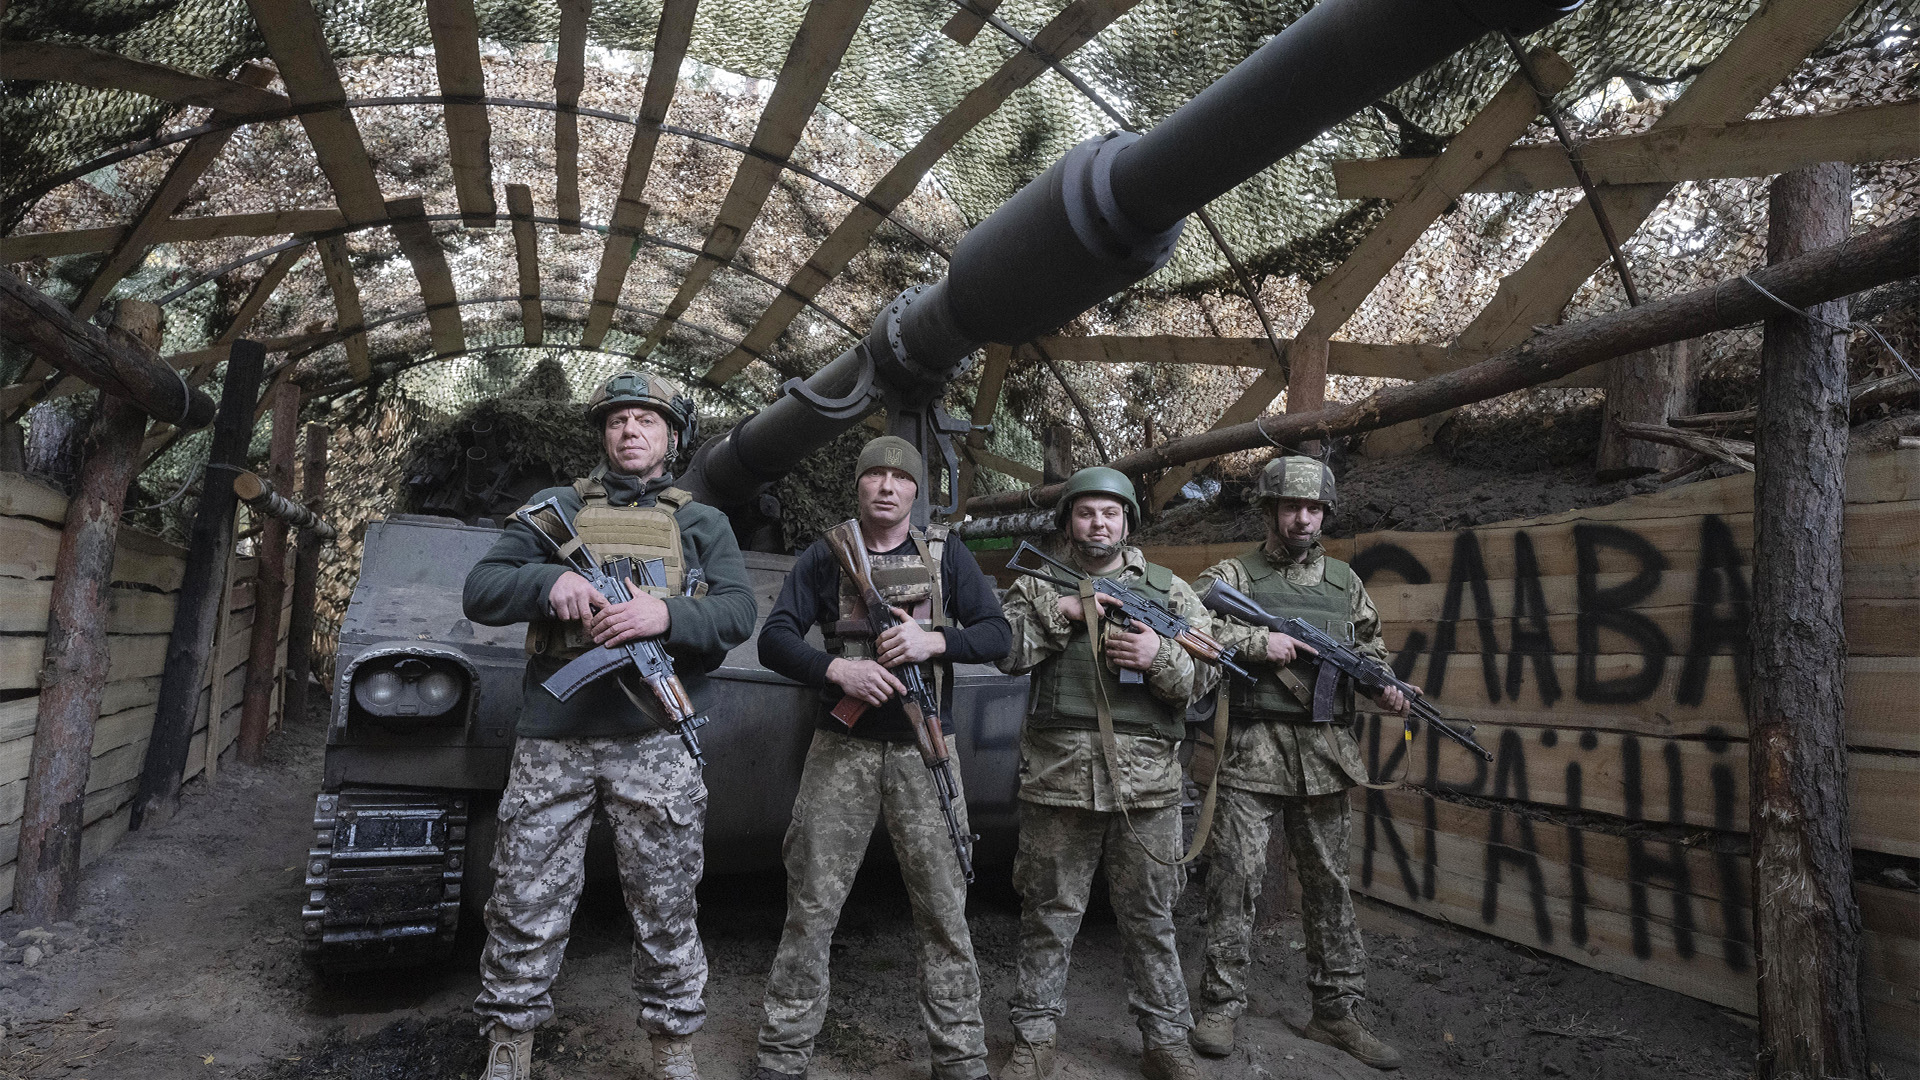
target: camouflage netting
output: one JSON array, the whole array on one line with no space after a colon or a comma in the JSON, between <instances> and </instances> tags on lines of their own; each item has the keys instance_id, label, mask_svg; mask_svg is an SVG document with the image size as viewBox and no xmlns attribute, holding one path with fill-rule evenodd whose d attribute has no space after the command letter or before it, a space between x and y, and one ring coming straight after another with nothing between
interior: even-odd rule
<instances>
[{"instance_id":1,"label":"camouflage netting","mask_svg":"<svg viewBox=\"0 0 1920 1080\"><path fill-rule=\"evenodd\" d=\"M659 242L639 246L604 353L577 350L603 237L538 229L548 350L523 348L511 230L434 225L462 300L468 356L435 362L413 269L385 227L346 237L369 321L411 314L369 332L376 380L349 389L339 345L297 359L311 418L336 425L335 501L349 525L402 507L408 452L418 437L453 430L543 365L544 396L579 399L641 343L694 260ZM1305 292L1381 218L1384 203L1335 199L1329 161L1436 152L1514 71L1501 43L1489 36L1214 203L1213 216L1253 273L1282 335L1305 322ZM951 0L877 0L792 158L854 191L868 191L909 145L1013 53L991 28L963 48L940 34ZM1578 72L1560 98L1581 138L1645 130L1761 5L1760 0L1596 1L1538 35ZM1338 335L1359 342L1450 341L1578 203L1575 191L1464 195L1423 236ZM1146 0L1066 61L1143 128L1164 116L1306 10L1307 1ZM1062 78L1047 73L973 130L900 207L895 217L945 249L1072 144L1111 125ZM201 73L225 75L266 52L243 0L15 0L0 17L0 36L88 45ZM15 81L0 85L0 201L36 194L52 176L136 139L201 123L208 114L124 92ZM702 4L668 123L748 142L806 4L783 0L750 5ZM1746 269L1763 258L1766 179L1683 182L1625 245L1643 296L1658 298ZM1920 97L1912 44L1920 0L1866 0L1752 117L1820 112ZM1065 364L1113 456L1206 428L1255 376L1250 368ZM1197 226L1162 273L1073 322L1063 333L1259 336L1260 323ZM841 351L897 291L945 272L940 254L890 223L769 351L782 373L805 373ZM242 127L178 212L183 218L332 207L332 195L298 122ZM159 245L117 294L155 300L207 277L168 303L165 352L198 349L226 328L267 262L213 272L279 241L273 237ZM439 93L423 7L316 2L350 98ZM737 151L671 134L662 137L647 189L647 232L660 241L699 248L741 160ZM355 114L385 195L422 195L429 215L457 210L440 107L361 108ZM139 212L179 146L126 159L24 202L1 223L10 235L121 225ZM806 177L784 171L736 259L743 268L784 283L849 211L849 199ZM776 296L776 285L723 268L653 354L650 364L688 382L728 352ZM477 2L488 94L551 101L558 11L552 2ZM642 96L658 3L604 0L594 5L582 106L632 114ZM529 184L537 214L555 214L551 112L489 107L494 185ZM1045 368L1024 364L1009 375L988 448L1037 466L1038 432L1055 422L1082 423ZM1464 410L1446 445L1496 460L1507 419L1546 411L1574 429L1591 429L1596 391L1541 389ZM316 258L307 256L275 294L248 334L270 340L330 328L336 313ZM633 130L629 124L580 119L582 218L607 221ZM1701 347L1701 407L1750 404L1758 328L1716 335ZM1856 169L1855 230L1911 216L1920 200L1920 167L1908 160ZM829 453L782 486L794 540L845 514L832 493L839 474ZM772 394L783 374L757 363L722 389L695 388L710 430L719 430ZM179 441L148 470L135 503L158 502L179 489L205 451L204 432ZM83 252L9 267L58 298L84 289L101 256ZM1858 309L1910 353L1919 351L1912 290L1862 299ZM1624 305L1619 283L1606 269L1590 278L1566 312L1575 319ZM1007 0L999 14L1030 34L1065 6L1058 0ZM1851 348L1859 377L1892 370L1884 352L1857 334ZM1329 397L1351 400L1379 381L1334 376ZM977 376L967 376L947 399L955 414L970 412ZM327 564L343 604L354 547ZM185 498L141 520L176 528ZM25 358L0 354L0 383L16 380ZM1249 452L1216 467L1234 475L1265 456ZM1015 485L983 470L983 491ZM1551 141L1541 124L1522 141ZM1078 463L1096 460L1083 438Z\"/></svg>"}]
</instances>

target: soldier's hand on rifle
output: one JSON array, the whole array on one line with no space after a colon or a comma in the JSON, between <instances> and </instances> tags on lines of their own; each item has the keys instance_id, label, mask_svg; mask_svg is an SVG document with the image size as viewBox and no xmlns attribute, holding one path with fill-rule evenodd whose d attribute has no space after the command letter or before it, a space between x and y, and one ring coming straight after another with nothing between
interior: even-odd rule
<instances>
[{"instance_id":1,"label":"soldier's hand on rifle","mask_svg":"<svg viewBox=\"0 0 1920 1080\"><path fill-rule=\"evenodd\" d=\"M1406 694L1394 686L1387 686L1377 695L1370 696L1389 713L1398 716L1406 716L1410 709L1410 702ZM1413 688L1416 693L1421 692L1418 686Z\"/></svg>"},{"instance_id":2,"label":"soldier's hand on rifle","mask_svg":"<svg viewBox=\"0 0 1920 1080\"><path fill-rule=\"evenodd\" d=\"M607 605L606 599L582 576L569 570L563 572L550 589L548 601L555 618L562 620L588 620L596 609Z\"/></svg>"},{"instance_id":3,"label":"soldier's hand on rifle","mask_svg":"<svg viewBox=\"0 0 1920 1080\"><path fill-rule=\"evenodd\" d=\"M869 659L834 658L830 663L826 673L828 679L848 695L873 706L878 706L896 696L904 696L907 691L899 679L879 663Z\"/></svg>"},{"instance_id":4,"label":"soldier's hand on rifle","mask_svg":"<svg viewBox=\"0 0 1920 1080\"><path fill-rule=\"evenodd\" d=\"M1142 625L1136 624L1133 629L1125 631L1115 629L1108 632L1105 641L1105 653L1119 666L1144 672L1149 670L1160 649L1161 639L1155 632Z\"/></svg>"},{"instance_id":5,"label":"soldier's hand on rifle","mask_svg":"<svg viewBox=\"0 0 1920 1080\"><path fill-rule=\"evenodd\" d=\"M889 608L900 622L882 633L876 641L879 663L884 667L891 668L910 663L919 663L944 654L946 650L946 640L943 633L922 629L909 613L898 607Z\"/></svg>"},{"instance_id":6,"label":"soldier's hand on rifle","mask_svg":"<svg viewBox=\"0 0 1920 1080\"><path fill-rule=\"evenodd\" d=\"M1058 610L1068 621L1086 621L1081 597L1073 594L1059 596ZM1101 593L1096 593L1095 598L1102 610L1102 616L1107 618L1107 613L1121 608L1122 604L1117 598Z\"/></svg>"},{"instance_id":7,"label":"soldier's hand on rifle","mask_svg":"<svg viewBox=\"0 0 1920 1080\"><path fill-rule=\"evenodd\" d=\"M630 601L607 605L595 611L587 620L586 629L596 643L605 646L615 646L636 640L658 637L666 633L670 625L670 612L662 600L643 592L637 592Z\"/></svg>"},{"instance_id":8,"label":"soldier's hand on rifle","mask_svg":"<svg viewBox=\"0 0 1920 1080\"><path fill-rule=\"evenodd\" d=\"M1304 642L1283 633L1269 631L1267 638L1266 657L1272 664L1284 666L1301 657L1318 656L1317 651Z\"/></svg>"}]
</instances>

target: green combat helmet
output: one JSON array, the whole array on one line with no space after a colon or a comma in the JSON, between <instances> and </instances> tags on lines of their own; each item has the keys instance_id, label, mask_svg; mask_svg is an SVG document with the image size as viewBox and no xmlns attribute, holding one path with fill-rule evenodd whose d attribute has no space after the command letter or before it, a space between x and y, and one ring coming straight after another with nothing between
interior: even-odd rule
<instances>
[{"instance_id":1,"label":"green combat helmet","mask_svg":"<svg viewBox=\"0 0 1920 1080\"><path fill-rule=\"evenodd\" d=\"M1114 497L1125 504L1129 533L1139 529L1141 514L1133 484L1125 474L1117 470L1102 466L1083 469L1076 472L1067 480L1055 510L1054 525L1061 530L1065 528L1074 503L1080 497L1096 494Z\"/></svg>"},{"instance_id":2,"label":"green combat helmet","mask_svg":"<svg viewBox=\"0 0 1920 1080\"><path fill-rule=\"evenodd\" d=\"M585 416L589 424L600 425L608 413L617 408L639 406L651 408L661 413L676 433L672 457L683 456L698 437L698 423L693 400L681 386L669 380L638 371L628 370L614 374L595 391L586 405Z\"/></svg>"},{"instance_id":3,"label":"green combat helmet","mask_svg":"<svg viewBox=\"0 0 1920 1080\"><path fill-rule=\"evenodd\" d=\"M919 490L925 490L926 484L925 477L926 471L923 457L911 443L901 437L886 435L874 438L864 446L858 458L855 473L856 481L869 470L878 467L886 467L898 469L908 473L913 479Z\"/></svg>"},{"instance_id":4,"label":"green combat helmet","mask_svg":"<svg viewBox=\"0 0 1920 1080\"><path fill-rule=\"evenodd\" d=\"M1335 500L1335 479L1330 469L1323 463L1315 459L1298 456L1283 456L1270 461L1264 468L1255 486L1255 499L1262 504L1281 498L1296 498L1320 501L1331 507Z\"/></svg>"}]
</instances>

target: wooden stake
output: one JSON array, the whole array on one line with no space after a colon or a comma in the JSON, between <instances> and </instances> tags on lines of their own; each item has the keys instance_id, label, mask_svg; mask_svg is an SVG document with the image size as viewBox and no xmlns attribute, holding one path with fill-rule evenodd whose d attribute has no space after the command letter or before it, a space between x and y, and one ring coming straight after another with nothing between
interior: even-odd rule
<instances>
[{"instance_id":1,"label":"wooden stake","mask_svg":"<svg viewBox=\"0 0 1920 1080\"><path fill-rule=\"evenodd\" d=\"M302 723L306 717L308 681L310 676L320 551L326 540L314 529L302 529L299 534L293 581L293 597L289 618L288 650L285 687L283 694L283 723ZM327 459L328 427L315 423L307 426L300 492L307 509L317 515L324 510Z\"/></svg>"},{"instance_id":2,"label":"wooden stake","mask_svg":"<svg viewBox=\"0 0 1920 1080\"><path fill-rule=\"evenodd\" d=\"M251 765L260 763L270 722L271 697L275 680L282 602L285 594L288 528L285 522L270 516L264 521L255 589L256 599L243 697L238 753L241 761ZM291 489L300 393L299 387L290 381L277 385L272 396L272 425L268 479L276 488Z\"/></svg>"},{"instance_id":3,"label":"wooden stake","mask_svg":"<svg viewBox=\"0 0 1920 1080\"><path fill-rule=\"evenodd\" d=\"M1843 483L1848 439L1846 333L1779 309L1765 324L1757 421L1749 731L1750 820L1759 1014L1757 1078L1865 1077L1867 1060L1859 987L1860 913L1853 893L1844 692L1846 645L1842 620ZM1833 162L1809 167L1776 178L1770 195L1769 263L1783 262L1844 240L1849 232L1851 169ZM1844 326L1849 305L1843 298L1807 307L1813 317Z\"/></svg>"},{"instance_id":4,"label":"wooden stake","mask_svg":"<svg viewBox=\"0 0 1920 1080\"><path fill-rule=\"evenodd\" d=\"M109 677L110 655L106 628L120 514L136 469L147 413L128 399L103 392L88 434L77 494L70 500L56 560L32 756L20 829L15 904L31 923L70 920L77 906L84 807L94 730ZM114 334L128 336L149 351L160 344L160 310L152 304L123 300L116 308Z\"/></svg>"},{"instance_id":5,"label":"wooden stake","mask_svg":"<svg viewBox=\"0 0 1920 1080\"><path fill-rule=\"evenodd\" d=\"M178 597L153 727L136 796L131 806L130 829L139 830L149 818L164 820L177 806L181 776L189 750L200 683L215 624L226 601L216 577L226 554L237 500L230 482L232 471L244 467L266 353L259 343L242 339L233 343L192 533L182 586Z\"/></svg>"}]
</instances>

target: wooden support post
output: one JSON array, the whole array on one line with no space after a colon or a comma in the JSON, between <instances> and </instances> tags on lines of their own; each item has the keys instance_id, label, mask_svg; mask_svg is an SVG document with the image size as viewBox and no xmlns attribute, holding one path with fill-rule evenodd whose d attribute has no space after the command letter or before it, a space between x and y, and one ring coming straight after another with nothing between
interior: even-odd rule
<instances>
[{"instance_id":1,"label":"wooden support post","mask_svg":"<svg viewBox=\"0 0 1920 1080\"><path fill-rule=\"evenodd\" d=\"M1286 412L1290 414L1303 414L1317 411L1325 407L1329 343L1324 336L1302 334L1296 337L1288 350L1289 366ZM1303 440L1297 448L1307 453L1318 453L1319 440Z\"/></svg>"},{"instance_id":2,"label":"wooden support post","mask_svg":"<svg viewBox=\"0 0 1920 1080\"><path fill-rule=\"evenodd\" d=\"M310 676L320 551L325 541L314 529L302 529L299 534L293 579L293 595L289 623L286 683L283 695L283 723L303 723L306 717L308 681ZM318 423L307 426L301 481L301 498L308 510L317 515L323 513L325 500L328 428Z\"/></svg>"},{"instance_id":3,"label":"wooden support post","mask_svg":"<svg viewBox=\"0 0 1920 1080\"><path fill-rule=\"evenodd\" d=\"M1765 323L1757 420L1749 732L1750 826L1758 984L1758 1078L1865 1077L1867 1062L1859 984L1861 918L1853 891L1844 690L1846 644L1842 621L1842 524L1848 425L1846 333L1778 309ZM1845 240L1849 232L1851 169L1833 162L1777 177L1770 194L1769 263L1781 262ZM1844 326L1849 306L1844 298L1806 308L1817 319Z\"/></svg>"},{"instance_id":4,"label":"wooden support post","mask_svg":"<svg viewBox=\"0 0 1920 1080\"><path fill-rule=\"evenodd\" d=\"M1606 412L1597 459L1596 475L1599 480L1610 481L1669 471L1680 466L1688 453L1678 448L1624 437L1612 421L1666 426L1671 417L1692 413L1693 397L1689 342L1678 342L1623 356L1607 365Z\"/></svg>"},{"instance_id":5,"label":"wooden support post","mask_svg":"<svg viewBox=\"0 0 1920 1080\"><path fill-rule=\"evenodd\" d=\"M227 602L218 574L231 542L231 528L237 500L229 480L234 470L244 468L266 353L257 342L242 340L233 342L190 542L184 577L176 606L152 731L136 796L131 804L130 829L139 829L150 819L162 822L177 805L179 787L191 740L198 693L214 628Z\"/></svg>"},{"instance_id":6,"label":"wooden support post","mask_svg":"<svg viewBox=\"0 0 1920 1080\"><path fill-rule=\"evenodd\" d=\"M1043 433L1042 461L1043 465L1043 482L1050 484L1064 482L1073 472L1073 428L1065 423L1055 423L1047 426Z\"/></svg>"},{"instance_id":7,"label":"wooden support post","mask_svg":"<svg viewBox=\"0 0 1920 1080\"><path fill-rule=\"evenodd\" d=\"M139 406L117 395L102 394L88 434L77 494L70 499L55 566L31 763L20 830L14 905L33 923L71 919L77 906L84 807L94 730L109 676L110 658L106 628L120 514L137 466L147 415ZM121 301L116 307L114 332L128 335L149 350L160 345L160 310L141 301Z\"/></svg>"},{"instance_id":8,"label":"wooden support post","mask_svg":"<svg viewBox=\"0 0 1920 1080\"><path fill-rule=\"evenodd\" d=\"M985 449L986 433L979 429L991 424L998 405L1004 380L1011 363L1012 350L1005 345L991 344L986 347L981 378L971 416L972 429L966 436L960 472L960 507L953 520L962 521L967 517L967 505L973 493L976 468L974 453Z\"/></svg>"},{"instance_id":9,"label":"wooden support post","mask_svg":"<svg viewBox=\"0 0 1920 1080\"><path fill-rule=\"evenodd\" d=\"M260 763L270 722L282 604L286 586L287 523L267 516L262 529L255 585L255 605L243 695L238 755L244 764ZM290 381L279 384L272 393L272 421L268 481L281 490L291 489L300 396L299 387Z\"/></svg>"}]
</instances>

